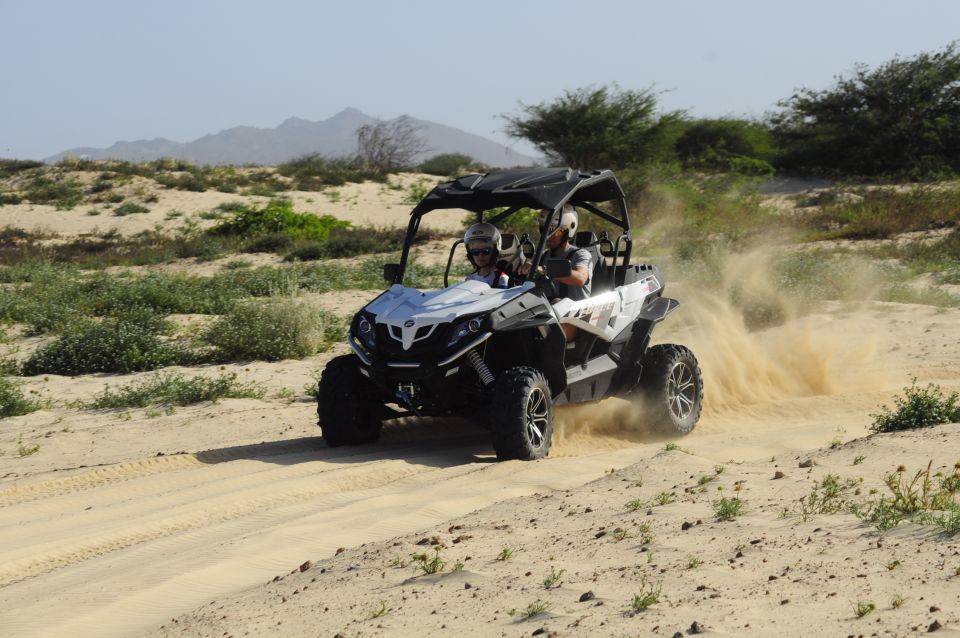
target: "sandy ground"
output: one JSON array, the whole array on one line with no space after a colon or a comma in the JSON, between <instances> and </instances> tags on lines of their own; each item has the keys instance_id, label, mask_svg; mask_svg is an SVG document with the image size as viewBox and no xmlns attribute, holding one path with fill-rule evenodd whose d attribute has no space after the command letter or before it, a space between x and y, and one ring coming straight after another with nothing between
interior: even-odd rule
<instances>
[{"instance_id":1,"label":"sandy ground","mask_svg":"<svg viewBox=\"0 0 960 638\"><path fill-rule=\"evenodd\" d=\"M960 435L951 426L898 436L864 437L870 416L913 376L957 390L960 380L960 312L897 304L872 304L856 311L839 308L754 335L754 351L710 347L683 321L660 335L668 340L685 333L701 357L708 390L703 422L680 443L687 452L663 452L664 443L647 435L628 403L615 401L559 411L557 441L549 460L495 464L485 432L460 423L396 423L376 446L327 450L318 438L312 402L275 397L284 388L300 389L325 359L228 367L267 385L274 397L181 408L171 415L149 416L144 410L91 412L59 409L7 420L0 436L0 624L5 636L132 635L151 631L179 635L260 635L280 625L288 635L425 635L453 630L472 635L525 635L542 626L565 635L672 634L697 622L718 633L739 635L776 630L787 635L882 633L901 636L936 619L950 626L958 622L960 543L908 526L881 536L845 514L802 523L778 516L827 471L875 485L898 465L948 467L959 459ZM95 375L75 379L39 378L30 381L40 392L81 400L126 377ZM442 556L465 563L461 572L419 577L409 562L419 540L435 537L445 546ZM710 517L717 486L732 494L739 481L749 512L732 523L718 523ZM644 579L662 581L663 601L636 617L627 612ZM636 498L649 502L662 491L676 494L675 503L628 512L623 503ZM686 492L719 464L726 468L706 493ZM539 599L550 604L549 613L522 622L520 612ZM856 620L851 600L873 600L880 612ZM19 459L13 452L19 440L42 445L39 453ZM542 584L552 568L563 573L563 585L547 591ZM650 523L655 540L639 543L642 523ZM909 601L894 612L887 601L900 592ZM515 551L510 561L494 560L506 545ZM796 466L811 455L818 464L809 472ZM622 543L608 537L617 526L628 531ZM318 561L310 571L287 575L307 561ZM390 613L370 619L383 600ZM597 597L590 603L576 602L589 589ZM848 443L837 449L825 449L835 437ZM883 564L894 559L903 564L889 573ZM682 532L682 522L702 523ZM778 468L788 477L771 481Z\"/></svg>"},{"instance_id":2,"label":"sandy ground","mask_svg":"<svg viewBox=\"0 0 960 638\"><path fill-rule=\"evenodd\" d=\"M334 352L299 361L178 369L191 374L230 372L269 389L264 400L227 400L161 413L147 409L84 411L70 405L145 374L28 378L25 390L59 400L61 406L4 421L0 430L0 636L263 635L320 636L423 635L685 635L699 631L716 635L908 635L925 632L935 620L951 633L960 625L960 541L909 524L881 535L846 513L802 520L782 514L828 472L862 481L865 494L899 465L947 471L960 459L960 430L951 425L897 435L867 436L871 416L914 378L960 391L960 310L875 302L825 304L774 327L752 333L715 292L678 287L683 306L655 333L656 340L688 344L701 360L706 386L705 412L696 430L679 442L683 450L664 451L665 441L650 435L632 404L617 400L558 410L554 449L544 461L496 463L486 432L458 421L405 421L389 423L378 445L327 450L319 437L314 406L303 389ZM337 202L324 202L321 194L295 194L323 211L367 224L406 223L407 206L373 204L376 197L403 197L379 185L361 185L356 197L344 186ZM81 211L23 210L0 207L0 224L35 225L65 234L88 232L99 219ZM317 302L336 312L351 313L376 293L344 291L317 296ZM712 502L735 493L746 502L746 514L728 523L715 520ZM436 548L447 565L440 574L426 575L413 567L411 555ZM110 219L128 233L164 220L160 205L149 214ZM650 586L661 587L660 601L641 613L631 611L632 597ZM874 602L875 612L857 619L852 603ZM433 259L444 259L445 241L423 249ZM192 211L207 210L217 202L197 198ZM19 446L40 445L38 453L20 456ZM539 600L545 612L525 616ZM890 608L895 596L904 596L903 607ZM741 269L726 273L743 284Z\"/></svg>"}]
</instances>

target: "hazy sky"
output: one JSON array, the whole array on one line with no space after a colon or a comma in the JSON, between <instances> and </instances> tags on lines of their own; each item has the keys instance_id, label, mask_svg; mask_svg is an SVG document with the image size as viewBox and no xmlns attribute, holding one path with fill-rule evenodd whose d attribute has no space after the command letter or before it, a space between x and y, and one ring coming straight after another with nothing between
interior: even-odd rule
<instances>
[{"instance_id":1,"label":"hazy sky","mask_svg":"<svg viewBox=\"0 0 960 638\"><path fill-rule=\"evenodd\" d=\"M272 128L291 115L319 121L350 105L376 117L391 118L405 113L504 141L502 113L517 113L519 103L549 102L567 89L617 82L622 88L662 90L663 109L686 109L696 116L761 115L798 87L824 88L859 61L874 66L895 56L935 50L960 37L960 2L955 0L703 1L608 2L519 0L370 2L365 0L325 1L165 0L161 2L126 0L0 0L0 157L42 158L75 146L105 147L116 141L163 137L184 142L240 124Z\"/></svg>"}]
</instances>

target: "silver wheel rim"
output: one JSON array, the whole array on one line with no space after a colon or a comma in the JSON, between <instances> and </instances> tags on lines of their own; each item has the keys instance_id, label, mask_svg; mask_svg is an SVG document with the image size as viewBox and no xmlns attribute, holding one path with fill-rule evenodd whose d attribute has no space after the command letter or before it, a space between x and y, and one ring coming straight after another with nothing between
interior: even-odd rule
<instances>
[{"instance_id":1,"label":"silver wheel rim","mask_svg":"<svg viewBox=\"0 0 960 638\"><path fill-rule=\"evenodd\" d=\"M526 409L526 434L529 441L534 448L540 448L544 443L544 438L548 422L548 405L546 397L543 391L539 388L534 388L528 397Z\"/></svg>"},{"instance_id":2,"label":"silver wheel rim","mask_svg":"<svg viewBox=\"0 0 960 638\"><path fill-rule=\"evenodd\" d=\"M691 414L696 402L696 383L692 369L686 363L678 362L673 366L669 375L667 386L667 396L670 412L679 420L684 420Z\"/></svg>"}]
</instances>

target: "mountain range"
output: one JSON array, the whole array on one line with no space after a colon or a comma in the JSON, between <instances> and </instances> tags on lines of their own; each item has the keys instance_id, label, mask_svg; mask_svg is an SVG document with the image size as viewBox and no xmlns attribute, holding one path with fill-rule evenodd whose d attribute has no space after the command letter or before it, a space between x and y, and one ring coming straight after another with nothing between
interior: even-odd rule
<instances>
[{"instance_id":1,"label":"mountain range","mask_svg":"<svg viewBox=\"0 0 960 638\"><path fill-rule=\"evenodd\" d=\"M202 165L233 164L250 164L273 165L310 153L318 153L331 157L348 155L356 151L356 132L361 126L381 121L349 106L327 120L313 121L292 117L273 128L259 128L247 126L237 126L187 142L178 142L162 138L150 140L120 141L107 148L80 147L67 150L45 159L47 163L55 163L67 155L91 159L116 159L132 161L146 161L167 157L186 159ZM429 149L417 158L417 162L440 153L462 153L491 166L505 167L536 164L538 159L515 151L499 143L456 128L429 121L410 118Z\"/></svg>"}]
</instances>

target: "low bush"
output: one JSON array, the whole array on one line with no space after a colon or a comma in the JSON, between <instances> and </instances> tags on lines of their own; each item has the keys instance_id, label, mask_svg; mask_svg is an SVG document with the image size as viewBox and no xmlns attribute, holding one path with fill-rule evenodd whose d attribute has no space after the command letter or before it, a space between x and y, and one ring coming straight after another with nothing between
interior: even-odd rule
<instances>
[{"instance_id":1,"label":"low bush","mask_svg":"<svg viewBox=\"0 0 960 638\"><path fill-rule=\"evenodd\" d=\"M281 175L292 178L294 190L320 190L328 186L339 186L348 182L381 181L386 180L386 174L352 157L336 158L329 158L314 152L277 165L277 172Z\"/></svg>"},{"instance_id":2,"label":"low bush","mask_svg":"<svg viewBox=\"0 0 960 638\"><path fill-rule=\"evenodd\" d=\"M434 156L424 161L419 168L421 172L442 177L453 176L462 172L484 172L487 168L481 165L468 155L460 153L443 153Z\"/></svg>"},{"instance_id":3,"label":"low bush","mask_svg":"<svg viewBox=\"0 0 960 638\"><path fill-rule=\"evenodd\" d=\"M285 359L301 359L327 348L331 342L342 341L346 335L346 326L343 320L330 313L317 310L309 305L292 300L276 300L269 303L253 302L238 305L212 325L202 336L202 340L213 347L212 358L219 361L253 360L274 361Z\"/></svg>"},{"instance_id":4,"label":"low bush","mask_svg":"<svg viewBox=\"0 0 960 638\"><path fill-rule=\"evenodd\" d=\"M274 199L263 208L248 207L232 212L230 216L213 227L210 232L216 235L232 235L249 237L274 233L282 233L296 239L326 240L333 229L350 228L350 223L329 215L317 216L312 214L295 212L291 201L287 199Z\"/></svg>"},{"instance_id":5,"label":"low bush","mask_svg":"<svg viewBox=\"0 0 960 638\"><path fill-rule=\"evenodd\" d=\"M38 175L28 185L25 194L26 199L35 204L53 204L59 210L68 210L74 208L83 198L83 188L79 181L72 179L52 179L44 175Z\"/></svg>"},{"instance_id":6,"label":"low bush","mask_svg":"<svg viewBox=\"0 0 960 638\"><path fill-rule=\"evenodd\" d=\"M249 241L243 248L243 252L252 253L280 253L290 248L296 242L293 238L286 234L282 233L271 233L259 236Z\"/></svg>"},{"instance_id":7,"label":"low bush","mask_svg":"<svg viewBox=\"0 0 960 638\"><path fill-rule=\"evenodd\" d=\"M163 273L137 277L100 273L88 275L71 266L46 262L25 262L16 266L0 268L0 283L12 283L16 285L0 287L0 317L28 324L34 333L58 332L78 317L106 317L122 315L144 308L156 315L175 313L224 314L230 312L240 300L252 297L271 297L294 294L300 291L320 293L334 290L383 289L382 269L385 262L397 260L392 256L371 258L355 265L341 264L334 268L323 264L299 263L281 267L265 267L222 270L210 277ZM441 286L444 266L437 265L425 266L411 259L408 263L405 279L407 285L423 289ZM451 274L452 279L462 278L468 271L464 264L458 264Z\"/></svg>"},{"instance_id":8,"label":"low bush","mask_svg":"<svg viewBox=\"0 0 960 638\"><path fill-rule=\"evenodd\" d=\"M316 241L302 241L295 244L287 251L284 257L285 261L315 261L328 257L325 243Z\"/></svg>"},{"instance_id":9,"label":"low bush","mask_svg":"<svg viewBox=\"0 0 960 638\"><path fill-rule=\"evenodd\" d=\"M25 397L20 389L20 385L14 381L4 376L0 376L0 418L24 415L35 411L41 409L41 404L37 401L32 400Z\"/></svg>"},{"instance_id":10,"label":"low bush","mask_svg":"<svg viewBox=\"0 0 960 638\"><path fill-rule=\"evenodd\" d=\"M0 159L0 179L6 178L28 170L45 166L44 162L32 160Z\"/></svg>"},{"instance_id":11,"label":"low bush","mask_svg":"<svg viewBox=\"0 0 960 638\"><path fill-rule=\"evenodd\" d=\"M222 398L262 398L266 392L263 387L253 383L246 384L238 382L235 373L224 374L214 378L202 376L187 377L180 373L159 373L144 380L126 385L114 390L109 386L83 407L95 409L106 408L146 407L153 405L168 405L183 406L208 401L216 401Z\"/></svg>"},{"instance_id":12,"label":"low bush","mask_svg":"<svg viewBox=\"0 0 960 638\"><path fill-rule=\"evenodd\" d=\"M724 497L713 503L714 513L718 520L725 521L732 520L744 513L744 504L742 500L736 497L730 498Z\"/></svg>"},{"instance_id":13,"label":"low bush","mask_svg":"<svg viewBox=\"0 0 960 638\"><path fill-rule=\"evenodd\" d=\"M119 317L111 317L100 321L81 319L68 324L59 338L40 347L23 364L23 375L54 374L71 376L99 372L130 372L156 369L169 365L192 362L196 357L184 347L163 341L160 336L169 326L155 315L145 311L131 312Z\"/></svg>"},{"instance_id":14,"label":"low bush","mask_svg":"<svg viewBox=\"0 0 960 638\"><path fill-rule=\"evenodd\" d=\"M190 257L206 260L215 258L226 252L234 251L241 242L236 238L206 235L185 227L173 235L155 230L143 231L131 236L123 236L118 233L110 231L96 235L82 236L69 241L53 243L42 241L43 237L32 233L22 240L7 242L0 239L0 263L11 265L33 261L46 261L70 263L81 269L101 269L111 266L129 266L157 264Z\"/></svg>"},{"instance_id":15,"label":"low bush","mask_svg":"<svg viewBox=\"0 0 960 638\"><path fill-rule=\"evenodd\" d=\"M937 240L902 243L894 243L871 250L873 256L885 259L897 259L905 266L910 274L915 275L926 273L937 273L944 283L960 283L957 276L960 272L960 226Z\"/></svg>"},{"instance_id":16,"label":"low bush","mask_svg":"<svg viewBox=\"0 0 960 638\"><path fill-rule=\"evenodd\" d=\"M851 509L854 514L882 531L892 528L905 521L936 527L949 534L960 534L960 504L957 500L957 494L960 490L960 464L956 464L951 475L938 474L931 476L932 461L926 468L915 473L911 479L903 465L883 479L890 493L868 503L857 503ZM934 484L934 477L939 477L939 485Z\"/></svg>"},{"instance_id":17,"label":"low bush","mask_svg":"<svg viewBox=\"0 0 960 638\"><path fill-rule=\"evenodd\" d=\"M353 228L333 229L325 241L308 241L300 242L290 247L285 256L288 261L300 260L304 261L333 258L340 258L375 253L393 252L398 253L402 250L406 233L405 229L397 228ZM438 238L438 233L423 229L415 236L413 246Z\"/></svg>"},{"instance_id":18,"label":"low bush","mask_svg":"<svg viewBox=\"0 0 960 638\"><path fill-rule=\"evenodd\" d=\"M145 206L132 202L127 202L114 209L112 215L120 217L135 214L148 213L150 209Z\"/></svg>"},{"instance_id":19,"label":"low bush","mask_svg":"<svg viewBox=\"0 0 960 638\"><path fill-rule=\"evenodd\" d=\"M821 207L819 212L805 218L805 225L813 231L812 239L831 238L868 239L885 238L900 233L946 227L960 222L960 189L926 185L918 185L905 191L890 187L866 189L856 189L855 197L837 198Z\"/></svg>"},{"instance_id":20,"label":"low bush","mask_svg":"<svg viewBox=\"0 0 960 638\"><path fill-rule=\"evenodd\" d=\"M893 410L885 406L881 406L881 412L869 415L874 419L870 429L875 432L891 432L947 423L960 423L960 394L955 392L945 397L939 385L931 383L924 388L918 388L914 378L911 386L904 388L904 396L895 397Z\"/></svg>"}]
</instances>

